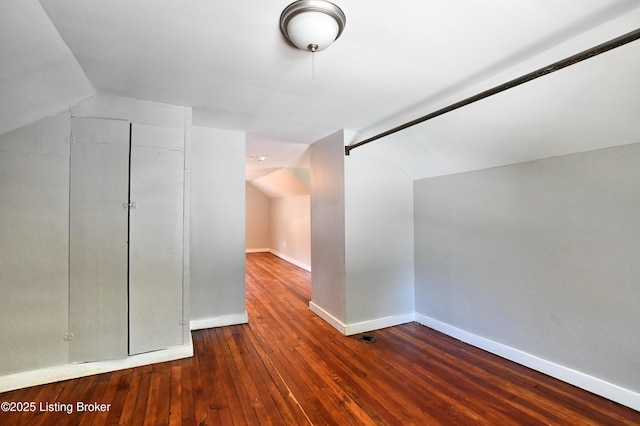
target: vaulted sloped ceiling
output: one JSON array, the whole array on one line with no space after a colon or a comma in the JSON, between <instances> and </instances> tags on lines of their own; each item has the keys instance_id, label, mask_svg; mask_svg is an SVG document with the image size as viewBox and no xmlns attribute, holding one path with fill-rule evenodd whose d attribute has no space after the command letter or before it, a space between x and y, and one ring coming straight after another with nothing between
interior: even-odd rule
<instances>
[{"instance_id":1,"label":"vaulted sloped ceiling","mask_svg":"<svg viewBox=\"0 0 640 426\"><path fill-rule=\"evenodd\" d=\"M353 130L363 137L393 126L638 27L640 2L636 0L437 0L369 1L336 0L347 16L346 32L328 49L312 55L289 46L279 29L279 14L292 0L234 1L210 0L40 0L0 0L0 97L0 134L66 107L95 93L117 95L194 107L194 124L246 132L249 155L265 155L273 160L263 168L298 167L306 146L340 129ZM628 120L637 109L638 41L633 44L558 73L545 83L532 83L421 126L380 144L412 178L452 173L622 143L638 141L636 124ZM604 134L606 129L616 126L616 134ZM278 156L284 145L287 155Z\"/></svg>"},{"instance_id":2,"label":"vaulted sloped ceiling","mask_svg":"<svg viewBox=\"0 0 640 426\"><path fill-rule=\"evenodd\" d=\"M282 168L273 172L249 181L256 188L269 198L291 197L295 196L310 195L310 187L301 178L300 174L296 173L297 170L306 170L304 169L294 169Z\"/></svg>"},{"instance_id":3,"label":"vaulted sloped ceiling","mask_svg":"<svg viewBox=\"0 0 640 426\"><path fill-rule=\"evenodd\" d=\"M640 108L640 41L636 41L475 103L436 118L376 142L387 151L412 179L417 179L457 173L598 149L640 142L640 121L637 117ZM500 84L640 27L640 9L581 34L453 96L449 96L426 109L414 111L412 119ZM352 155L357 155L357 149L352 151Z\"/></svg>"},{"instance_id":4,"label":"vaulted sloped ceiling","mask_svg":"<svg viewBox=\"0 0 640 426\"><path fill-rule=\"evenodd\" d=\"M6 133L42 118L59 112L93 95L95 91L73 55L37 0L14 1L10 0L0 0L0 134Z\"/></svg>"}]
</instances>

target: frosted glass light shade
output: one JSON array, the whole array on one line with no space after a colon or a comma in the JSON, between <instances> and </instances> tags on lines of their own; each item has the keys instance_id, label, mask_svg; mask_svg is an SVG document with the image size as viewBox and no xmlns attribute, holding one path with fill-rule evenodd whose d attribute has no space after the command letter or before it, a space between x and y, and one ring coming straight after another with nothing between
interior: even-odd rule
<instances>
[{"instance_id":1,"label":"frosted glass light shade","mask_svg":"<svg viewBox=\"0 0 640 426\"><path fill-rule=\"evenodd\" d=\"M299 0L286 7L280 18L281 30L290 41L299 49L310 51L316 51L323 50L335 41L341 34L346 23L345 15L339 7L332 3L324 0Z\"/></svg>"},{"instance_id":2,"label":"frosted glass light shade","mask_svg":"<svg viewBox=\"0 0 640 426\"><path fill-rule=\"evenodd\" d=\"M337 22L330 16L321 12L307 12L294 16L289 22L287 28L287 33L291 42L300 49L305 50L314 50L308 46L316 46L315 51L323 50L335 41L337 37L339 29Z\"/></svg>"}]
</instances>

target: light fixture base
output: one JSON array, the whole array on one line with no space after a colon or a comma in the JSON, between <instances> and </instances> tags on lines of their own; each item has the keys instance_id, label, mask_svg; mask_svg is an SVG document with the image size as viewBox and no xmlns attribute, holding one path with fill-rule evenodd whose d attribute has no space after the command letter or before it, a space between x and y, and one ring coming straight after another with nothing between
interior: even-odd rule
<instances>
[{"instance_id":1,"label":"light fixture base","mask_svg":"<svg viewBox=\"0 0 640 426\"><path fill-rule=\"evenodd\" d=\"M313 52L323 50L340 37L346 24L346 18L344 13L337 5L325 0L298 0L286 7L280 16L280 28L289 41L299 49Z\"/></svg>"}]
</instances>

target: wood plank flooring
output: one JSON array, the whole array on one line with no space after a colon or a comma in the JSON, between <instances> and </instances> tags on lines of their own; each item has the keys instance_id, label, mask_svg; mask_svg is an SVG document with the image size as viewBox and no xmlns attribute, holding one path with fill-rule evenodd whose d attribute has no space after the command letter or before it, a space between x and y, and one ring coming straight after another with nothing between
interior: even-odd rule
<instances>
[{"instance_id":1,"label":"wood plank flooring","mask_svg":"<svg viewBox=\"0 0 640 426\"><path fill-rule=\"evenodd\" d=\"M0 412L0 425L259 425L599 425L640 425L640 413L500 358L414 323L368 333L378 340L374 343L361 342L356 336L344 337L308 310L310 295L310 277L308 273L269 254L248 254L247 259L247 306L250 324L193 331L195 356L189 359L173 361L24 389L0 394L0 401L74 404L73 412L55 411L15 414ZM77 412L75 405L78 401L111 404L107 412Z\"/></svg>"}]
</instances>

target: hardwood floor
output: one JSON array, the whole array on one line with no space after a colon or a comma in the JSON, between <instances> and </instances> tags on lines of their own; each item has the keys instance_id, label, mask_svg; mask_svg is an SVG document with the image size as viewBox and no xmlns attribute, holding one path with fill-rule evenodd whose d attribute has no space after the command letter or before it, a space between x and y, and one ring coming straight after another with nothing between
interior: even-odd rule
<instances>
[{"instance_id":1,"label":"hardwood floor","mask_svg":"<svg viewBox=\"0 0 640 426\"><path fill-rule=\"evenodd\" d=\"M250 324L193 331L195 357L24 389L0 394L0 401L73 404L73 412L54 411L17 414L0 412L0 424L5 425L226 425L262 424L269 425L413 425L537 425L640 425L640 413L500 358L414 323L368 333L378 340L373 343L359 341L358 336L344 337L308 310L310 295L310 277L308 273L269 254L249 254L247 258L247 306ZM107 412L77 412L77 401L110 404Z\"/></svg>"}]
</instances>

